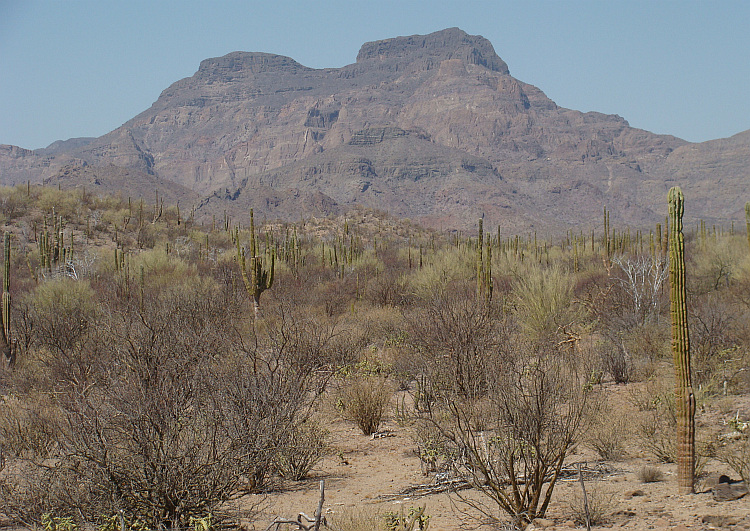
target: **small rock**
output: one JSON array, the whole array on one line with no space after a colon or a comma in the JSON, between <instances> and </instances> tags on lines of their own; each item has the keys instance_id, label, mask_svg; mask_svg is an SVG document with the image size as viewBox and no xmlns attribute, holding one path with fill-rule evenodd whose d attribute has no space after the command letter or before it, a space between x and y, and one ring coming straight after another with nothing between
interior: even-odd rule
<instances>
[{"instance_id":1,"label":"small rock","mask_svg":"<svg viewBox=\"0 0 750 531\"><path fill-rule=\"evenodd\" d=\"M671 528L671 531L690 531L688 527L682 524L681 524Z\"/></svg>"},{"instance_id":2,"label":"small rock","mask_svg":"<svg viewBox=\"0 0 750 531\"><path fill-rule=\"evenodd\" d=\"M643 490L639 489L635 489L635 490L628 491L625 493L625 497L628 498L643 496L645 496L645 492Z\"/></svg>"},{"instance_id":3,"label":"small rock","mask_svg":"<svg viewBox=\"0 0 750 531\"><path fill-rule=\"evenodd\" d=\"M722 475L719 479L715 486L711 489L714 500L720 502L732 501L743 497L748 493L748 489L744 482L731 480L728 476Z\"/></svg>"},{"instance_id":4,"label":"small rock","mask_svg":"<svg viewBox=\"0 0 750 531\"><path fill-rule=\"evenodd\" d=\"M702 523L713 526L718 528L723 527L727 527L732 525L736 525L739 521L740 518L723 515L704 515L701 519Z\"/></svg>"},{"instance_id":5,"label":"small rock","mask_svg":"<svg viewBox=\"0 0 750 531\"><path fill-rule=\"evenodd\" d=\"M550 527L554 525L554 523L552 520L541 518L537 518L532 521L533 525L537 528L543 529L544 528Z\"/></svg>"},{"instance_id":6,"label":"small rock","mask_svg":"<svg viewBox=\"0 0 750 531\"><path fill-rule=\"evenodd\" d=\"M669 526L670 525L669 521L663 518L659 518L654 522L654 526L658 528L664 528Z\"/></svg>"}]
</instances>

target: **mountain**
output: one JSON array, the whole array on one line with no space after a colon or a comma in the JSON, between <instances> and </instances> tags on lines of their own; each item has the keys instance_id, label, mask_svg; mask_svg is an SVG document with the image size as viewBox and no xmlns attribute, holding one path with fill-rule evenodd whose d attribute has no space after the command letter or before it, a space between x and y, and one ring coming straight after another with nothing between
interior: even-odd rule
<instances>
[{"instance_id":1,"label":"mountain","mask_svg":"<svg viewBox=\"0 0 750 531\"><path fill-rule=\"evenodd\" d=\"M688 200L686 216L714 221L742 218L750 167L750 131L730 138L694 145L678 138L634 129L620 116L560 108L539 89L514 78L488 40L453 28L426 35L400 37L363 44L355 63L341 68L311 69L280 55L238 52L202 61L196 73L167 87L151 107L107 135L94 139L73 139L34 152L11 146L0 146L0 183L56 181L64 168L67 185L73 185L78 171L84 180L116 174L124 192L152 196L154 187L175 184L184 202L195 195L200 216L227 210L240 216L252 207L263 217L288 219L342 212L359 205L384 210L438 228L469 228L483 215L486 227L500 226L501 232L555 231L598 224L604 205L611 211L612 221L641 226L664 218L667 188L680 183Z\"/></svg>"}]
</instances>

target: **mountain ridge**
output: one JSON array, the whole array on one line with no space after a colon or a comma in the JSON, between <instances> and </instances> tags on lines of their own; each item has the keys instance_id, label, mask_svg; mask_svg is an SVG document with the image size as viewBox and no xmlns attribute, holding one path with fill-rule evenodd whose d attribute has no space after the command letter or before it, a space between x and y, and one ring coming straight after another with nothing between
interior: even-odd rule
<instances>
[{"instance_id":1,"label":"mountain ridge","mask_svg":"<svg viewBox=\"0 0 750 531\"><path fill-rule=\"evenodd\" d=\"M312 69L284 56L255 52L235 52L201 61L197 72L166 87L152 106L102 138L63 142L35 152L0 147L0 183L53 180L62 167L67 167L66 182L72 182L70 167L86 167L88 174L117 166L166 184L172 182L203 198L198 216L229 210L241 217L250 205L267 218L295 219L298 215L336 213L358 206L377 208L440 228L468 228L480 217L510 233L532 230L552 231L597 223L603 206L608 205L613 220L640 226L663 219L665 186L679 180L689 200L693 193L697 207L692 215L710 220L727 219L742 213L750 156L750 132L727 139L698 144L633 128L620 116L561 108L536 87L514 78L489 41L454 28L430 34L391 38L362 44L355 63L339 68ZM711 182L717 179L723 184L719 194ZM127 187L126 173L119 172L124 191Z\"/></svg>"}]
</instances>

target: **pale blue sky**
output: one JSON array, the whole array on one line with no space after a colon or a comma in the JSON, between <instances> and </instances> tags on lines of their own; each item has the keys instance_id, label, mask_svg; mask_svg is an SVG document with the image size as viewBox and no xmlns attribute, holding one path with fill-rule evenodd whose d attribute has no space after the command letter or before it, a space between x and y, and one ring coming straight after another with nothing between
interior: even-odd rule
<instances>
[{"instance_id":1,"label":"pale blue sky","mask_svg":"<svg viewBox=\"0 0 750 531\"><path fill-rule=\"evenodd\" d=\"M633 126L698 142L728 136L750 128L750 2L745 0L703 1L632 0L546 1L466 0L459 2L393 0L215 1L0 0L0 142L35 149L62 138L103 135L149 107L169 84L195 73L201 60L239 50L284 54L309 67L338 67L354 62L361 43L402 35L423 34L454 26L489 39L499 56L508 63L512 76L537 86L561 106L584 111L592 110L624 116Z\"/></svg>"}]
</instances>

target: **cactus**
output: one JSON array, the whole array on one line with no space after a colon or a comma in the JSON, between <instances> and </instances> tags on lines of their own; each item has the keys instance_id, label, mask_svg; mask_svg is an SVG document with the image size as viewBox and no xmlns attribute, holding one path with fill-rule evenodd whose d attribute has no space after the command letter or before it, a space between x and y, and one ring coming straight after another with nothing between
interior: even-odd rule
<instances>
[{"instance_id":1,"label":"cactus","mask_svg":"<svg viewBox=\"0 0 750 531\"><path fill-rule=\"evenodd\" d=\"M682 219L684 198L680 187L674 187L668 192L669 210L669 249L670 309L672 324L672 348L675 370L675 393L677 416L677 445L678 489L681 494L694 493L695 454L695 401L691 381L689 333L688 327L685 279L684 238L682 231Z\"/></svg>"},{"instance_id":2,"label":"cactus","mask_svg":"<svg viewBox=\"0 0 750 531\"><path fill-rule=\"evenodd\" d=\"M483 220L479 218L478 229L478 235L476 249L476 262L477 278L476 297L478 301L483 300L489 302L492 296L492 236L484 237L483 226ZM422 258L420 253L420 268Z\"/></svg>"},{"instance_id":3,"label":"cactus","mask_svg":"<svg viewBox=\"0 0 750 531\"><path fill-rule=\"evenodd\" d=\"M746 227L748 243L750 246L750 202L747 202L745 206L746 223Z\"/></svg>"},{"instance_id":4,"label":"cactus","mask_svg":"<svg viewBox=\"0 0 750 531\"><path fill-rule=\"evenodd\" d=\"M4 235L4 262L2 292L2 343L1 347L4 355L9 366L13 367L15 360L15 353L11 336L10 319L11 321L10 308L11 303L10 288L10 233L6 231Z\"/></svg>"},{"instance_id":5,"label":"cactus","mask_svg":"<svg viewBox=\"0 0 750 531\"><path fill-rule=\"evenodd\" d=\"M258 253L254 222L253 210L251 208L250 215L250 262L249 266L250 272L248 276L246 254L244 249L240 246L239 239L239 228L236 229L237 236L236 240L238 260L240 265L243 280L246 289L252 300L256 319L259 314L259 302L261 294L267 289L271 288L274 280L275 264L275 251L271 248L270 257L270 266L268 269L264 268L263 259Z\"/></svg>"},{"instance_id":6,"label":"cactus","mask_svg":"<svg viewBox=\"0 0 750 531\"><path fill-rule=\"evenodd\" d=\"M477 301L481 299L484 292L485 279L483 255L483 246L484 242L483 237L483 219L480 218L478 224L477 250L476 263L477 272L476 277L477 286L476 291L476 295Z\"/></svg>"}]
</instances>

